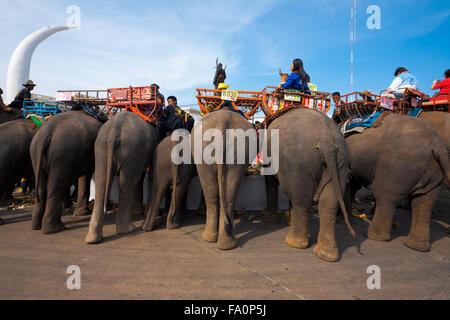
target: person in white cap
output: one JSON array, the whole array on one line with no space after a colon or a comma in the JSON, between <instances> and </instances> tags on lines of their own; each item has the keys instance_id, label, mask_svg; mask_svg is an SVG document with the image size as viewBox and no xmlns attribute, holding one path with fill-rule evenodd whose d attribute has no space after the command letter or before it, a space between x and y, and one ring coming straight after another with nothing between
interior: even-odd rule
<instances>
[{"instance_id":1,"label":"person in white cap","mask_svg":"<svg viewBox=\"0 0 450 320\"><path fill-rule=\"evenodd\" d=\"M14 101L8 106L12 108L21 109L23 106L23 101L30 100L31 100L31 92L37 84L34 84L32 80L28 80L22 85L26 88L21 89L16 96L14 100Z\"/></svg>"}]
</instances>

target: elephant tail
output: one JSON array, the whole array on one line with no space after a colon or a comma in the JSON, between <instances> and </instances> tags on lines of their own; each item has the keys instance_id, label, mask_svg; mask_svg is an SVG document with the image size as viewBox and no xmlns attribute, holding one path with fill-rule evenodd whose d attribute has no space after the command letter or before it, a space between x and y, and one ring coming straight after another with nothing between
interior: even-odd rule
<instances>
[{"instance_id":1,"label":"elephant tail","mask_svg":"<svg viewBox=\"0 0 450 320\"><path fill-rule=\"evenodd\" d=\"M337 161L337 148L332 140L332 147L327 148L328 151L324 152L324 156L326 165L328 169L335 192L340 206L343 213L345 222L349 231L352 236L355 236L355 233L349 221L348 216L347 208L344 202L342 188L341 190L341 185L338 172L339 168Z\"/></svg>"},{"instance_id":2,"label":"elephant tail","mask_svg":"<svg viewBox=\"0 0 450 320\"><path fill-rule=\"evenodd\" d=\"M434 142L432 146L432 151L434 156L437 160L439 163L442 170L447 181L450 181L450 159L448 151L446 147L443 143L440 138L437 138Z\"/></svg>"},{"instance_id":3,"label":"elephant tail","mask_svg":"<svg viewBox=\"0 0 450 320\"><path fill-rule=\"evenodd\" d=\"M37 156L36 163L36 167L34 168L35 174L35 192L37 200L38 201L40 202L44 199L40 199L39 195L40 179L42 173L43 157L49 145L51 140L51 136L47 136L43 140L38 142L36 146L36 152Z\"/></svg>"},{"instance_id":4,"label":"elephant tail","mask_svg":"<svg viewBox=\"0 0 450 320\"><path fill-rule=\"evenodd\" d=\"M106 212L107 203L108 203L110 196L112 185L114 178L114 172L115 174L114 165L114 154L118 144L118 140L117 135L114 135L114 137L112 140L108 141L106 145L107 149L107 156L106 177L105 194L104 211Z\"/></svg>"}]
</instances>

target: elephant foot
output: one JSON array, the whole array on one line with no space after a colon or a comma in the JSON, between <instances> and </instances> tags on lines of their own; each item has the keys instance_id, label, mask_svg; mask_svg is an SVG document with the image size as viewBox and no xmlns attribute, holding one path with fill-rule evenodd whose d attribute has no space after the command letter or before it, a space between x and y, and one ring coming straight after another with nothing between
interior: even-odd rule
<instances>
[{"instance_id":1,"label":"elephant foot","mask_svg":"<svg viewBox=\"0 0 450 320\"><path fill-rule=\"evenodd\" d=\"M76 208L73 213L73 216L83 216L90 215L91 213L88 208Z\"/></svg>"},{"instance_id":2,"label":"elephant foot","mask_svg":"<svg viewBox=\"0 0 450 320\"><path fill-rule=\"evenodd\" d=\"M65 230L65 224L63 223L57 223L59 224L49 225L43 225L42 230L43 233L45 234L49 234L61 232L61 231Z\"/></svg>"},{"instance_id":3,"label":"elephant foot","mask_svg":"<svg viewBox=\"0 0 450 320\"><path fill-rule=\"evenodd\" d=\"M32 223L32 230L41 230L42 228L42 224L40 223Z\"/></svg>"},{"instance_id":4,"label":"elephant foot","mask_svg":"<svg viewBox=\"0 0 450 320\"><path fill-rule=\"evenodd\" d=\"M102 233L100 232L94 232L89 230L88 233L85 238L85 242L88 244L93 244L100 243L103 239Z\"/></svg>"},{"instance_id":5,"label":"elephant foot","mask_svg":"<svg viewBox=\"0 0 450 320\"><path fill-rule=\"evenodd\" d=\"M403 241L404 245L412 249L423 252L426 252L430 250L430 242L425 240L419 240L415 239L410 236L409 236Z\"/></svg>"},{"instance_id":6,"label":"elephant foot","mask_svg":"<svg viewBox=\"0 0 450 320\"><path fill-rule=\"evenodd\" d=\"M133 232L137 229L135 225L131 222L127 224L122 226L116 226L116 230L117 234L128 234Z\"/></svg>"},{"instance_id":7,"label":"elephant foot","mask_svg":"<svg viewBox=\"0 0 450 320\"><path fill-rule=\"evenodd\" d=\"M339 260L339 253L337 248L335 247L330 249L326 249L318 243L313 250L314 254L319 258L328 262L335 262Z\"/></svg>"},{"instance_id":8,"label":"elephant foot","mask_svg":"<svg viewBox=\"0 0 450 320\"><path fill-rule=\"evenodd\" d=\"M177 221L172 223L172 222L167 221L166 226L167 229L171 230L180 228L181 224L181 223Z\"/></svg>"},{"instance_id":9,"label":"elephant foot","mask_svg":"<svg viewBox=\"0 0 450 320\"><path fill-rule=\"evenodd\" d=\"M218 240L218 233L216 232L212 232L205 230L202 234L202 239L208 242L212 243L216 243Z\"/></svg>"},{"instance_id":10,"label":"elephant foot","mask_svg":"<svg viewBox=\"0 0 450 320\"><path fill-rule=\"evenodd\" d=\"M229 235L220 233L218 237L218 248L222 250L229 250L233 249L237 247L238 242L236 237L232 235L230 237Z\"/></svg>"},{"instance_id":11,"label":"elephant foot","mask_svg":"<svg viewBox=\"0 0 450 320\"><path fill-rule=\"evenodd\" d=\"M143 231L148 232L152 231L154 228L154 224L149 223L145 223L145 221L141 228Z\"/></svg>"},{"instance_id":12,"label":"elephant foot","mask_svg":"<svg viewBox=\"0 0 450 320\"><path fill-rule=\"evenodd\" d=\"M262 218L263 222L270 223L276 223L280 222L281 216L282 215L278 214L271 210L266 210L262 211L263 216Z\"/></svg>"},{"instance_id":13,"label":"elephant foot","mask_svg":"<svg viewBox=\"0 0 450 320\"><path fill-rule=\"evenodd\" d=\"M289 232L285 239L285 242L289 245L296 248L303 249L307 248L309 245L309 236L305 238L298 237L294 236L291 232Z\"/></svg>"},{"instance_id":14,"label":"elephant foot","mask_svg":"<svg viewBox=\"0 0 450 320\"><path fill-rule=\"evenodd\" d=\"M144 215L144 206L137 206L135 207L131 210L130 215L134 217L138 217Z\"/></svg>"},{"instance_id":15,"label":"elephant foot","mask_svg":"<svg viewBox=\"0 0 450 320\"><path fill-rule=\"evenodd\" d=\"M385 242L390 241L391 237L389 233L375 232L373 230L370 226L368 230L365 234L365 235L367 238L372 240Z\"/></svg>"}]
</instances>

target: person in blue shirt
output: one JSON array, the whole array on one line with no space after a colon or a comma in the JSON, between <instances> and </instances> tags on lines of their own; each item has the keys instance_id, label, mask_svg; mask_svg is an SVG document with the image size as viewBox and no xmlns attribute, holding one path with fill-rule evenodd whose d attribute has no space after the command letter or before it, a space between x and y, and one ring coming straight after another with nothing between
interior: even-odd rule
<instances>
[{"instance_id":1,"label":"person in blue shirt","mask_svg":"<svg viewBox=\"0 0 450 320\"><path fill-rule=\"evenodd\" d=\"M304 93L311 94L308 87L308 83L310 79L309 75L305 72L303 67L303 63L301 59L294 59L291 68L292 73L289 76L286 81L281 87L285 89L293 89L303 91Z\"/></svg>"}]
</instances>

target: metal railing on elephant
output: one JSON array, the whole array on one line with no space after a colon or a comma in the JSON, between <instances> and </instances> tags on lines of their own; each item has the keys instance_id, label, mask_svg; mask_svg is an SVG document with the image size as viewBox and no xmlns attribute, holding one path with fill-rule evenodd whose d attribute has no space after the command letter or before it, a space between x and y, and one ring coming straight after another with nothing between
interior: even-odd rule
<instances>
[{"instance_id":1,"label":"metal railing on elephant","mask_svg":"<svg viewBox=\"0 0 450 320\"><path fill-rule=\"evenodd\" d=\"M208 89L197 89L197 93L196 97L200 108L203 115L219 109L222 104L226 101L230 101L233 107L243 113L248 120L253 115L254 115L260 106L262 101L262 93L257 91L240 91Z\"/></svg>"},{"instance_id":2,"label":"metal railing on elephant","mask_svg":"<svg viewBox=\"0 0 450 320\"><path fill-rule=\"evenodd\" d=\"M23 105L22 111L25 119L29 119L30 118L39 126L46 122L48 118L60 112L59 105L58 101L38 101L24 100Z\"/></svg>"}]
</instances>

